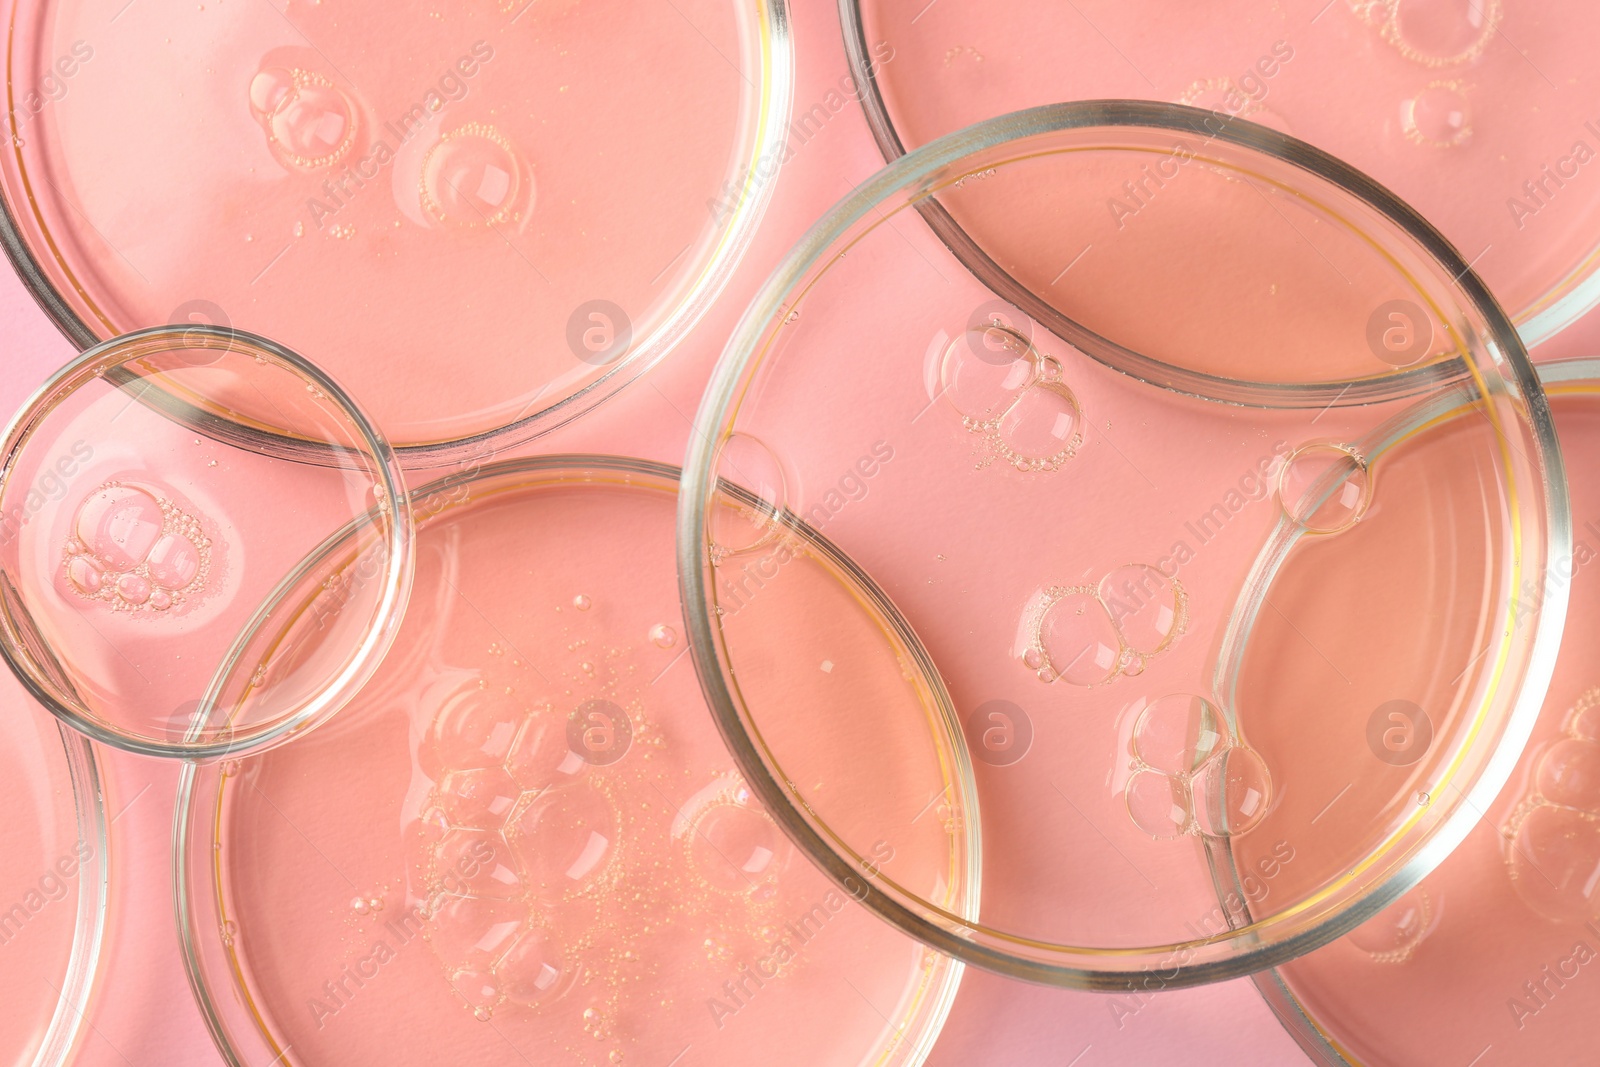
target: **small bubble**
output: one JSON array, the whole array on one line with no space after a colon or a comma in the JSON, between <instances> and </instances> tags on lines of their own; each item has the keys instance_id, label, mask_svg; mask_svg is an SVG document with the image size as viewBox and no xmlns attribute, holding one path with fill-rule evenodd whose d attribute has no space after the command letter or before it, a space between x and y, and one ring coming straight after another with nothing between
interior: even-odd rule
<instances>
[{"instance_id":1,"label":"small bubble","mask_svg":"<svg viewBox=\"0 0 1600 1067\"><path fill-rule=\"evenodd\" d=\"M666 624L659 623L651 627L648 636L652 643L659 647L664 649L673 647L677 640L677 635L674 629Z\"/></svg>"},{"instance_id":2,"label":"small bubble","mask_svg":"<svg viewBox=\"0 0 1600 1067\"><path fill-rule=\"evenodd\" d=\"M572 602L574 609L581 611L588 611L592 604L592 600L586 595L580 594L575 596Z\"/></svg>"},{"instance_id":3,"label":"small bubble","mask_svg":"<svg viewBox=\"0 0 1600 1067\"><path fill-rule=\"evenodd\" d=\"M1311 443L1299 447L1288 457L1280 473L1278 491L1280 505L1288 518L1311 534L1332 534L1349 529L1363 518L1372 496L1372 483L1366 460L1351 446L1332 443Z\"/></svg>"}]
</instances>

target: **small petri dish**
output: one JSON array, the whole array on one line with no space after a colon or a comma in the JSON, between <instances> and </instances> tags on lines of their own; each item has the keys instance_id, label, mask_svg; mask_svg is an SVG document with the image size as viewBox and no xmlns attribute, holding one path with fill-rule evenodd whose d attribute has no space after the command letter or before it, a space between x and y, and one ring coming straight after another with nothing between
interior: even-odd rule
<instances>
[{"instance_id":1,"label":"small petri dish","mask_svg":"<svg viewBox=\"0 0 1600 1067\"><path fill-rule=\"evenodd\" d=\"M308 356L362 398L410 467L478 463L487 449L524 440L582 414L663 357L697 321L732 274L769 199L783 151L793 66L783 0L694 0L642 7L617 1L403 3L357 13L303 1L143 10L101 0L3 4L6 76L14 92L0 172L6 249L44 307L79 348L140 328L197 321L257 332Z\"/></svg>"},{"instance_id":2,"label":"small petri dish","mask_svg":"<svg viewBox=\"0 0 1600 1067\"><path fill-rule=\"evenodd\" d=\"M88 350L46 382L6 429L0 461L0 652L31 693L66 724L105 744L146 755L208 760L286 741L335 713L376 669L398 625L412 570L410 514L397 461L385 440L337 384L298 355L260 337L209 326L142 330ZM361 532L335 549L326 540L353 523Z\"/></svg>"},{"instance_id":3,"label":"small petri dish","mask_svg":"<svg viewBox=\"0 0 1600 1067\"><path fill-rule=\"evenodd\" d=\"M835 628L819 642L771 644L765 674L749 681L791 710L794 732L855 728L860 744L842 753L830 745L805 770L827 789L848 789L872 765L883 777L858 803L861 818L885 802L921 816L906 834L878 842L852 880L836 886L805 860L745 785L704 708L679 618L672 547L678 471L631 458L557 456L499 462L419 488L417 591L393 653L350 710L309 737L260 756L186 768L177 816L177 908L192 986L228 1063L569 1064L919 1064L928 1055L955 994L963 967L885 926L853 901L889 871L963 911L976 903L975 826L955 820L963 758L946 699L894 611L823 539L796 540L787 567L768 581L756 614L824 614ZM843 686L869 694L912 734L892 738L899 761L883 766L885 733L845 718L854 708L829 696Z\"/></svg>"},{"instance_id":4,"label":"small petri dish","mask_svg":"<svg viewBox=\"0 0 1600 1067\"><path fill-rule=\"evenodd\" d=\"M1577 477L1571 485L1574 514L1579 518L1571 554L1558 559L1544 586L1527 589L1524 603L1533 604L1560 588L1570 597L1568 623L1549 694L1528 746L1503 791L1478 811L1479 819L1461 845L1428 878L1334 943L1255 979L1270 1004L1315 1062L1334 1065L1477 1061L1481 1065L1582 1062L1591 1055L1599 996L1585 979L1600 942L1600 899L1595 882L1600 857L1600 685L1590 644L1600 628L1600 584L1594 569L1600 538L1593 516L1600 502L1592 477ZM1540 369L1571 470L1589 470L1600 458L1600 360L1587 359L1545 364ZM1432 741L1432 714L1420 705L1392 707L1375 727L1374 761L1400 776L1422 758ZM1472 419L1471 413L1443 401L1420 406L1413 422Z\"/></svg>"},{"instance_id":5,"label":"small petri dish","mask_svg":"<svg viewBox=\"0 0 1600 1067\"><path fill-rule=\"evenodd\" d=\"M1490 0L1310 0L1232 0L1197 21L1152 2L1022 3L994 11L908 0L854 0L840 5L857 96L886 160L981 119L1059 101L1126 98L1195 105L1213 112L1216 124L1255 123L1296 136L1337 156L1392 190L1442 231L1497 295L1530 347L1564 329L1600 300L1600 243L1593 237L1600 214L1600 187L1583 176L1600 143L1587 103L1600 84L1583 48L1591 10L1578 4L1532 5ZM1152 162L1099 189L1093 207L1119 230L1138 230L1166 198L1176 174ZM1005 250L1025 224L1022 217L939 220L947 240L988 249L992 260L965 248L960 257L982 276L1005 273ZM1142 377L1172 372L1129 353L1103 347L1087 352ZM1069 320L1077 315L1056 289L1012 279ZM1079 266L1092 267L1108 246L1096 241ZM1261 384L1283 381L1261 367Z\"/></svg>"},{"instance_id":6,"label":"small petri dish","mask_svg":"<svg viewBox=\"0 0 1600 1067\"><path fill-rule=\"evenodd\" d=\"M89 1013L107 919L108 891L108 824L94 750L87 740L50 719L9 674L0 673L0 738L0 790L8 815L0 836L8 860L0 885L0 991L8 1008L0 1020L0 1058L19 1067L58 1067L74 1061Z\"/></svg>"},{"instance_id":7,"label":"small petri dish","mask_svg":"<svg viewBox=\"0 0 1600 1067\"><path fill-rule=\"evenodd\" d=\"M753 790L835 878L869 842L904 832L885 824L842 839L823 831L834 801L789 767L799 752L782 731L783 713L741 684L767 639L738 624L760 578L777 566L777 534L798 521L820 531L883 589L914 628L956 705L982 805L983 896L975 922L888 878L871 882L867 906L932 947L1009 976L1073 987L1150 991L1246 974L1340 936L1349 917L1407 891L1461 839L1508 775L1542 702L1566 608L1559 593L1527 606L1523 591L1570 549L1570 516L1550 414L1516 333L1465 263L1414 213L1352 172L1262 128L1198 136L1195 111L1152 104L1067 104L990 120L908 154L839 203L785 259L749 308L706 393L687 460L678 536L686 618L708 698ZM1374 391L1362 404L1252 406L1179 392L1112 371L980 284L924 220L929 201L955 216L1030 211L1034 241L1016 249L1009 269L1063 274L1104 336L1174 363L1224 357L1318 386L1340 380L1354 350L1379 363L1364 338L1374 310L1401 303L1437 331L1441 356L1466 369L1445 391L1474 416L1401 442L1412 404ZM1171 153L1193 150L1165 208L1091 273L1071 266L1097 221L1093 189ZM1402 697L1436 708L1434 749L1404 780L1374 772L1369 748L1334 745L1335 726ZM1250 854L1252 895L1218 898L1213 874L1225 856ZM814 640L813 620L778 620L791 641ZM865 699L853 711L878 730L893 720ZM728 495L746 502L737 523L719 503Z\"/></svg>"}]
</instances>

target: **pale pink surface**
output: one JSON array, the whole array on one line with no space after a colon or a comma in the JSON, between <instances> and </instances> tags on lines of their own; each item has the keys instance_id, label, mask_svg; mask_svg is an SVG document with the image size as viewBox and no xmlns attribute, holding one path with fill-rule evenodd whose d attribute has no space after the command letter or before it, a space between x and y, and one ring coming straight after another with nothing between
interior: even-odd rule
<instances>
[{"instance_id":1,"label":"pale pink surface","mask_svg":"<svg viewBox=\"0 0 1600 1067\"><path fill-rule=\"evenodd\" d=\"M970 970L931 1065L938 1067L1001 1064L1089 1067L1169 1061L1189 1064L1280 1065L1305 1061L1247 982L1153 996L1148 1002L1038 988ZM177 768L101 750L110 814L116 815L113 851L113 911L96 1007L79 1061L87 1067L212 1065L220 1062L191 998L179 956L171 905L169 844ZM853 101L847 103L794 157L784 171L760 237L720 304L667 363L577 424L538 441L537 452L592 451L629 454L675 463L681 459L701 389L731 327L755 288L791 243L833 202L878 168L881 162ZM0 319L7 329L6 374L0 377L0 407L9 413L72 351L9 272L0 277ZM798 61L797 111L823 100L845 74L838 27L831 5L812 3L794 13ZM1537 352L1540 358L1593 355L1600 347L1600 317L1593 315Z\"/></svg>"}]
</instances>

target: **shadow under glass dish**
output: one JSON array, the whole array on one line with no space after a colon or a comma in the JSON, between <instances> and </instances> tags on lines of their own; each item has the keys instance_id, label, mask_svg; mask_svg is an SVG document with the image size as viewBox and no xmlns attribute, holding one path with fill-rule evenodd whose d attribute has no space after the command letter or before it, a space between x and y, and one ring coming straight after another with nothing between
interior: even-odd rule
<instances>
[{"instance_id":1,"label":"shadow under glass dish","mask_svg":"<svg viewBox=\"0 0 1600 1067\"><path fill-rule=\"evenodd\" d=\"M1029 211L1033 239L1013 249L1012 273L1064 271L1081 249L1096 190L1192 137L1193 111L1133 104L1046 107L984 123L906 155L837 206L786 259L747 312L704 399L686 467L679 531L680 572L701 683L752 788L801 846L838 879L853 875L872 841L906 831L891 823L837 835L838 800L797 772L781 713L742 684L768 635L742 621L778 562L778 532L797 520L819 529L882 587L916 631L956 704L982 804L984 892L976 923L890 877L872 880L868 907L930 945L974 964L1035 981L1107 989L1170 988L1249 972L1307 951L1413 885L1463 837L1509 773L1544 695L1566 607L1560 591L1529 607L1522 594L1571 543L1565 484L1547 407L1515 332L1469 269L1416 215L1351 172L1298 166L1230 129L1195 148L1169 200L1093 272L1071 268L1073 294L1104 333L1179 365L1191 357L1279 367L1303 384L1339 381L1354 359L1382 365L1365 337L1373 308L1407 306L1466 375L1450 391L1471 417L1398 441L1405 403L1250 408L1179 394L1111 371L984 289L931 232L918 208L932 198L957 218ZM1375 767L1368 749L1322 743L1333 728L1399 699L1432 708L1434 747L1403 776ZM1231 851L1252 863L1251 896L1219 904L1212 871ZM734 523L717 503L730 485L751 502ZM888 713L861 702L854 715L881 730ZM818 623L796 617L783 625L799 641Z\"/></svg>"},{"instance_id":2,"label":"shadow under glass dish","mask_svg":"<svg viewBox=\"0 0 1600 1067\"><path fill-rule=\"evenodd\" d=\"M43 305L79 347L139 328L196 321L260 332L310 356L363 399L410 466L471 460L577 417L661 358L702 315L741 257L769 195L791 89L787 13L781 0L710 0L642 6L619 2L391 4L356 12L304 2L138 9L99 0L4 4L7 79L14 95L0 171L7 250Z\"/></svg>"},{"instance_id":3,"label":"shadow under glass dish","mask_svg":"<svg viewBox=\"0 0 1600 1067\"><path fill-rule=\"evenodd\" d=\"M333 715L377 668L398 625L412 572L411 529L404 482L391 448L337 385L295 353L239 331L197 326L140 331L90 349L46 382L6 429L0 461L0 652L31 692L63 722L106 744L147 755L213 759L279 743ZM330 552L325 540L353 522L360 532Z\"/></svg>"},{"instance_id":4,"label":"shadow under glass dish","mask_svg":"<svg viewBox=\"0 0 1600 1067\"><path fill-rule=\"evenodd\" d=\"M0 677L0 791L7 813L0 840L7 861L0 882L0 991L7 1008L0 1016L0 1060L23 1067L57 1067L72 1062L89 1012L106 922L108 893L107 823L97 766L90 742L50 719L9 674Z\"/></svg>"},{"instance_id":5,"label":"shadow under glass dish","mask_svg":"<svg viewBox=\"0 0 1600 1067\"><path fill-rule=\"evenodd\" d=\"M1600 950L1600 679L1596 677L1593 640L1600 627L1600 585L1593 568L1600 541L1593 518L1600 503L1592 473L1600 459L1600 360L1549 363L1540 368L1564 452L1575 475L1571 488L1577 527L1571 555L1559 560L1549 576L1550 586L1569 589L1568 621L1551 688L1529 744L1506 787L1451 856L1416 887L1338 941L1255 979L1279 1017L1315 1061L1325 1064L1397 1065L1442 1062L1492 1065L1583 1062L1592 1057L1599 993L1588 977ZM1404 774L1431 746L1431 717L1422 706L1394 708L1382 722L1370 763L1392 766L1391 774ZM1473 412L1441 398L1412 412L1411 426L1474 420ZM1346 723L1343 742L1354 747L1365 724ZM1526 593L1530 605L1546 594L1535 586Z\"/></svg>"},{"instance_id":6,"label":"shadow under glass dish","mask_svg":"<svg viewBox=\"0 0 1600 1067\"><path fill-rule=\"evenodd\" d=\"M727 1063L917 1065L928 1055L955 994L963 967L881 924L853 901L871 874L835 887L788 842L740 778L703 706L681 631L672 551L677 469L625 458L569 456L497 463L417 490L418 572L412 607L391 656L346 714L306 738L262 756L187 769L177 816L177 905L191 979L219 1048L230 1063L311 1065L564 1062L579 1065ZM963 912L976 906L976 828L957 819L969 780L944 694L888 603L815 533L795 530L790 560L769 585L756 614L826 616L834 628L816 641L774 641L750 683L790 711L792 729L827 736L851 727L846 689L886 709L888 733L865 728L852 751L825 745L805 771L859 808L850 827L885 821L872 813L926 811L907 833L875 843L871 861ZM881 772L871 791L850 795L868 767Z\"/></svg>"},{"instance_id":7,"label":"shadow under glass dish","mask_svg":"<svg viewBox=\"0 0 1600 1067\"><path fill-rule=\"evenodd\" d=\"M1149 2L1021 3L995 11L909 0L839 0L856 92L886 160L980 119L1059 101L1124 98L1186 104L1209 110L1217 128L1263 125L1322 148L1383 183L1443 231L1497 295L1530 347L1558 332L1600 300L1595 220L1600 216L1600 187L1584 176L1600 145L1590 108L1597 82L1580 25L1594 17L1585 5L1465 0L1307 0L1288 3L1233 0L1194 18ZM1033 314L1065 336L1077 325L1094 329L1060 288L1008 273L1005 253L1029 220L1020 214L1009 219L944 217L936 223L965 264L992 286L1018 285L1041 303ZM1146 226L1151 215L1165 211L1177 173L1154 166L1134 169L1095 192L1093 210L1108 225L1081 243L1083 268L1093 269L1111 240ZM1083 344L1085 352L1133 375L1184 390L1194 369L1236 378L1249 403L1284 403L1270 388L1294 380L1272 368L1186 363L1175 369L1158 354L1100 344ZM1429 383L1415 371L1395 373L1389 388L1419 391Z\"/></svg>"}]
</instances>

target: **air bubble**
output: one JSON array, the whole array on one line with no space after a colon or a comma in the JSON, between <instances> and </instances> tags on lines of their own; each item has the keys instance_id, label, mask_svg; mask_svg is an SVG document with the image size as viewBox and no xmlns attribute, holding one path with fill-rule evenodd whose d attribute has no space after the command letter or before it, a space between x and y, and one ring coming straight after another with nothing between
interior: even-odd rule
<instances>
[{"instance_id":1,"label":"air bubble","mask_svg":"<svg viewBox=\"0 0 1600 1067\"><path fill-rule=\"evenodd\" d=\"M1163 651L1185 631L1188 621L1187 593L1176 579L1169 579L1154 567L1144 564L1133 564L1117 568L1106 575L1099 584L1099 593L1125 645L1147 657Z\"/></svg>"},{"instance_id":2,"label":"air bubble","mask_svg":"<svg viewBox=\"0 0 1600 1067\"><path fill-rule=\"evenodd\" d=\"M269 67L256 74L249 89L251 108L262 126L273 154L285 165L302 170L313 170L331 167L347 156L355 144L357 126L355 109L347 97L325 76L306 70Z\"/></svg>"},{"instance_id":3,"label":"air bubble","mask_svg":"<svg viewBox=\"0 0 1600 1067\"><path fill-rule=\"evenodd\" d=\"M434 716L428 740L439 766L462 770L494 767L506 760L524 717L517 705L503 694L468 685L458 689L444 700Z\"/></svg>"},{"instance_id":4,"label":"air bubble","mask_svg":"<svg viewBox=\"0 0 1600 1067\"><path fill-rule=\"evenodd\" d=\"M1258 754L1246 747L1231 747L1213 756L1192 779L1191 788L1194 818L1201 833L1218 838L1241 835L1256 827L1265 818L1271 799L1270 775L1264 762Z\"/></svg>"},{"instance_id":5,"label":"air bubble","mask_svg":"<svg viewBox=\"0 0 1600 1067\"><path fill-rule=\"evenodd\" d=\"M1021 391L1040 378L1039 356L1029 341L1014 329L999 325L992 325L959 335L946 347L941 366L942 394L974 429L987 423L1011 406Z\"/></svg>"},{"instance_id":6,"label":"air bubble","mask_svg":"<svg viewBox=\"0 0 1600 1067\"><path fill-rule=\"evenodd\" d=\"M1132 740L1134 754L1149 767L1168 774L1189 774L1199 769L1218 752L1230 744L1221 712L1209 701L1199 696L1175 694L1162 697L1148 703L1138 715Z\"/></svg>"},{"instance_id":7,"label":"air bubble","mask_svg":"<svg viewBox=\"0 0 1600 1067\"><path fill-rule=\"evenodd\" d=\"M1501 0L1391 0L1388 18L1382 29L1384 38L1410 60L1431 69L1468 63L1480 57L1496 34L1503 15Z\"/></svg>"},{"instance_id":8,"label":"air bubble","mask_svg":"<svg viewBox=\"0 0 1600 1067\"><path fill-rule=\"evenodd\" d=\"M1125 790L1125 798L1128 811L1135 825L1155 839L1162 840L1175 838L1185 833L1189 822L1189 797L1187 784L1182 780L1148 769L1139 769L1129 777Z\"/></svg>"},{"instance_id":9,"label":"air bubble","mask_svg":"<svg viewBox=\"0 0 1600 1067\"><path fill-rule=\"evenodd\" d=\"M79 508L74 527L78 539L110 569L128 570L145 561L163 532L165 517L157 499L143 489L114 484L105 486L90 496Z\"/></svg>"},{"instance_id":10,"label":"air bubble","mask_svg":"<svg viewBox=\"0 0 1600 1067\"><path fill-rule=\"evenodd\" d=\"M689 842L689 851L694 870L713 888L726 893L751 892L767 886L783 866L781 860L787 850L787 841L765 812L743 804L724 802L709 807L695 819Z\"/></svg>"},{"instance_id":11,"label":"air bubble","mask_svg":"<svg viewBox=\"0 0 1600 1067\"><path fill-rule=\"evenodd\" d=\"M484 967L507 950L527 919L528 908L518 901L489 898L452 896L444 899L433 912L428 923L429 937L435 951L447 965Z\"/></svg>"},{"instance_id":12,"label":"air bubble","mask_svg":"<svg viewBox=\"0 0 1600 1067\"><path fill-rule=\"evenodd\" d=\"M592 600L586 595L580 594L575 596L572 602L574 608L579 611L587 611L592 605Z\"/></svg>"},{"instance_id":13,"label":"air bubble","mask_svg":"<svg viewBox=\"0 0 1600 1067\"><path fill-rule=\"evenodd\" d=\"M117 610L135 610L146 606L159 611L169 610L177 601L173 593L193 591L206 575L209 541L202 536L199 521L145 487L109 482L90 494L74 513L73 534L64 547L65 573L70 588L84 598L106 600Z\"/></svg>"},{"instance_id":14,"label":"air bubble","mask_svg":"<svg viewBox=\"0 0 1600 1067\"><path fill-rule=\"evenodd\" d=\"M451 975L451 986L473 1011L474 1015L482 1021L488 1021L494 1007L501 998L499 984L493 972L485 968L464 968Z\"/></svg>"},{"instance_id":15,"label":"air bubble","mask_svg":"<svg viewBox=\"0 0 1600 1067\"><path fill-rule=\"evenodd\" d=\"M1600 745L1592 741L1569 737L1558 741L1543 752L1538 761L1535 774L1535 787L1542 796L1551 803L1600 814Z\"/></svg>"},{"instance_id":16,"label":"air bubble","mask_svg":"<svg viewBox=\"0 0 1600 1067\"><path fill-rule=\"evenodd\" d=\"M1401 124L1406 136L1415 143L1441 148L1456 147L1469 140L1473 131L1468 101L1464 92L1456 82L1432 82L1413 98L1403 102L1401 109Z\"/></svg>"},{"instance_id":17,"label":"air bubble","mask_svg":"<svg viewBox=\"0 0 1600 1067\"><path fill-rule=\"evenodd\" d=\"M507 829L514 852L538 889L559 894L575 890L605 871L615 854L617 835L616 819L606 798L595 789L579 787L542 794L520 809Z\"/></svg>"},{"instance_id":18,"label":"air bubble","mask_svg":"<svg viewBox=\"0 0 1600 1067\"><path fill-rule=\"evenodd\" d=\"M527 790L539 791L563 781L568 781L581 774L587 763L571 750L567 737L565 723L547 710L528 715L516 736L506 760L506 768L520 787Z\"/></svg>"},{"instance_id":19,"label":"air bubble","mask_svg":"<svg viewBox=\"0 0 1600 1067\"><path fill-rule=\"evenodd\" d=\"M1534 912L1556 921L1583 921L1600 914L1600 817L1573 809L1538 803L1524 813L1513 832L1508 856L1509 874L1519 896Z\"/></svg>"},{"instance_id":20,"label":"air bubble","mask_svg":"<svg viewBox=\"0 0 1600 1067\"><path fill-rule=\"evenodd\" d=\"M1439 910L1432 898L1420 888L1414 888L1347 936L1349 943L1379 963L1401 963L1410 959L1437 924Z\"/></svg>"},{"instance_id":21,"label":"air bubble","mask_svg":"<svg viewBox=\"0 0 1600 1067\"><path fill-rule=\"evenodd\" d=\"M522 893L523 887L510 852L502 835L494 831L452 828L444 834L438 846L435 863L437 882L445 892L466 896L512 899Z\"/></svg>"},{"instance_id":22,"label":"air bubble","mask_svg":"<svg viewBox=\"0 0 1600 1067\"><path fill-rule=\"evenodd\" d=\"M492 767L452 771L444 775L437 790L436 802L452 825L483 829L498 828L510 812L520 792L504 768Z\"/></svg>"},{"instance_id":23,"label":"air bubble","mask_svg":"<svg viewBox=\"0 0 1600 1067\"><path fill-rule=\"evenodd\" d=\"M1108 612L1096 596L1088 590L1068 590L1047 608L1040 623L1039 643L1052 674L1073 685L1088 687L1108 682L1116 674L1121 651L1118 635Z\"/></svg>"},{"instance_id":24,"label":"air bubble","mask_svg":"<svg viewBox=\"0 0 1600 1067\"><path fill-rule=\"evenodd\" d=\"M658 623L650 628L648 635L650 641L659 648L665 649L673 647L677 641L677 634L673 628L665 624Z\"/></svg>"},{"instance_id":25,"label":"air bubble","mask_svg":"<svg viewBox=\"0 0 1600 1067\"><path fill-rule=\"evenodd\" d=\"M548 931L533 929L522 934L493 968L501 989L508 998L528 1006L535 1006L555 1000L568 989L567 968L559 945Z\"/></svg>"},{"instance_id":26,"label":"air bubble","mask_svg":"<svg viewBox=\"0 0 1600 1067\"><path fill-rule=\"evenodd\" d=\"M1311 443L1297 448L1286 460L1279 477L1279 501L1287 517L1311 534L1330 534L1349 529L1363 518L1371 497L1371 478L1365 459L1354 449L1346 445L1327 443Z\"/></svg>"},{"instance_id":27,"label":"air bubble","mask_svg":"<svg viewBox=\"0 0 1600 1067\"><path fill-rule=\"evenodd\" d=\"M720 483L743 491L726 488L715 494L709 519L709 531L714 551L722 555L747 551L761 546L771 539L778 527L778 518L787 501L787 487L782 467L774 453L759 440L749 434L733 433L726 438L718 452L715 470Z\"/></svg>"},{"instance_id":28,"label":"air bubble","mask_svg":"<svg viewBox=\"0 0 1600 1067\"><path fill-rule=\"evenodd\" d=\"M520 221L531 208L533 197L533 175L508 138L492 125L474 122L446 133L428 151L422 163L421 204L429 214L442 223L465 228L491 226Z\"/></svg>"},{"instance_id":29,"label":"air bubble","mask_svg":"<svg viewBox=\"0 0 1600 1067\"><path fill-rule=\"evenodd\" d=\"M1082 442L1080 429L1081 411L1075 396L1066 386L1058 382L1039 382L1024 390L997 421L995 436L1006 458L1018 465L1032 469L1058 466L1075 455Z\"/></svg>"}]
</instances>

